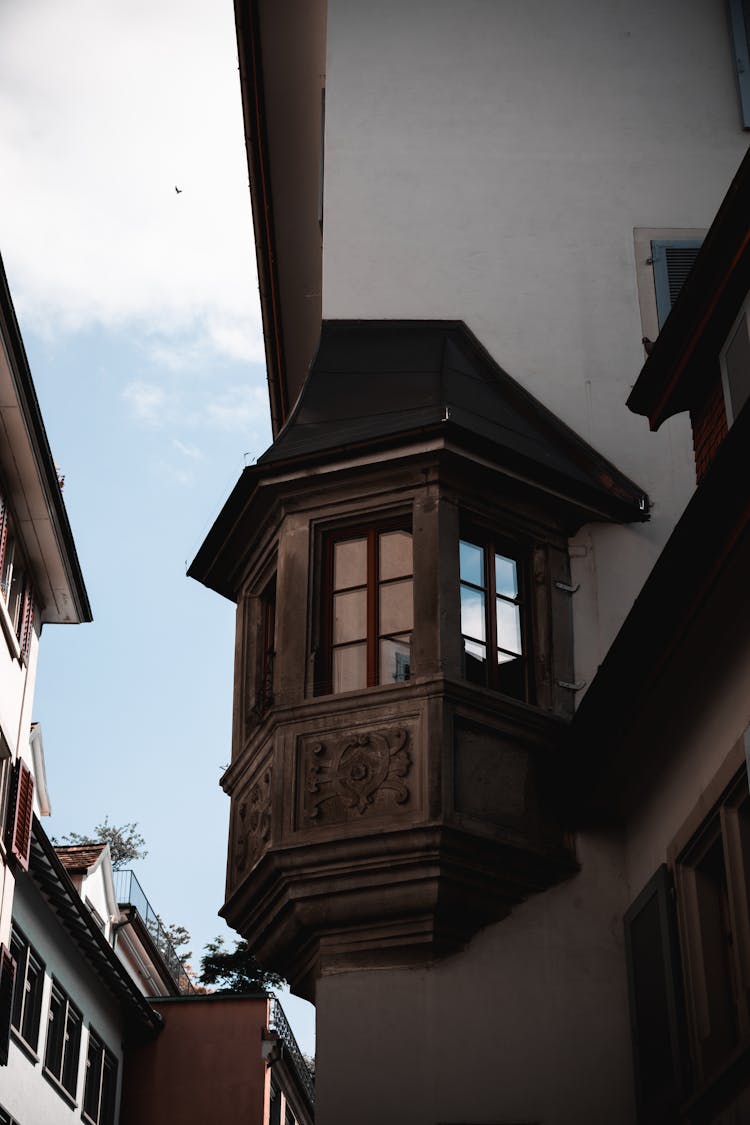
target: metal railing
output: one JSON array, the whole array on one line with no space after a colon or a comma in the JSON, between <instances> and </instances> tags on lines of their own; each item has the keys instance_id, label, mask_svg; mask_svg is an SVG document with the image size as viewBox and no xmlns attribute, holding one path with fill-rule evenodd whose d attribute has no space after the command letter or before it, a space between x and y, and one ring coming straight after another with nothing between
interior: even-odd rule
<instances>
[{"instance_id":1,"label":"metal railing","mask_svg":"<svg viewBox=\"0 0 750 1125\"><path fill-rule=\"evenodd\" d=\"M276 1033L291 1057L292 1063L312 1108L315 1098L314 1079L309 1066L301 1052L279 1000L272 996L270 1000L270 1030Z\"/></svg>"},{"instance_id":2,"label":"metal railing","mask_svg":"<svg viewBox=\"0 0 750 1125\"><path fill-rule=\"evenodd\" d=\"M175 983L180 994L184 995L194 993L194 988L184 963L178 955L159 917L153 909L133 871L127 868L113 871L117 901L120 906L129 905L135 907L151 938Z\"/></svg>"}]
</instances>

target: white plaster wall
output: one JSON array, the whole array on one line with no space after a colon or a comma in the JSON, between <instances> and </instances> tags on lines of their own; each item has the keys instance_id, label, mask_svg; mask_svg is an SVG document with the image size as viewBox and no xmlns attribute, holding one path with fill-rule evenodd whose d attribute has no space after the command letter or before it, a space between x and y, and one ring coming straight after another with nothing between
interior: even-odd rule
<instances>
[{"instance_id":1,"label":"white plaster wall","mask_svg":"<svg viewBox=\"0 0 750 1125\"><path fill-rule=\"evenodd\" d=\"M615 839L583 837L580 842L581 873L572 881L528 900L500 924L484 929L464 951L426 970L353 972L322 977L317 986L316 1120L322 1125L381 1125L385 1122L433 1125L437 1122L542 1122L546 1125L632 1125L634 1115L624 956L622 946L622 911L627 900L622 847Z\"/></svg>"},{"instance_id":2,"label":"white plaster wall","mask_svg":"<svg viewBox=\"0 0 750 1125\"><path fill-rule=\"evenodd\" d=\"M92 1026L118 1060L118 1087L121 1080L123 1052L122 1047L123 1024L117 1005L78 951L28 876L18 877L13 908L14 918L46 965L45 985L38 1048L39 1061L34 1063L15 1040L11 1039L9 1062L1 1076L0 1101L5 1109L23 1125L61 1125L80 1120L86 1068L88 1029ZM44 1077L42 1070L49 999L53 974L82 1013L83 1023L75 1108L71 1107Z\"/></svg>"},{"instance_id":3,"label":"white plaster wall","mask_svg":"<svg viewBox=\"0 0 750 1125\"><path fill-rule=\"evenodd\" d=\"M634 227L708 227L748 144L740 122L725 5L709 0L580 0L492 0L329 0L326 112L323 313L325 318L462 318L505 369L647 491L654 502L651 524L624 529L587 528L583 543L590 558L579 566L582 590L575 601L578 679L590 679L695 485L688 421L678 417L654 439L645 421L626 410L625 401L645 358L636 284Z\"/></svg>"},{"instance_id":4,"label":"white plaster wall","mask_svg":"<svg viewBox=\"0 0 750 1125\"><path fill-rule=\"evenodd\" d=\"M27 664L21 663L11 649L4 632L0 627L0 728L10 748L13 762L19 755L33 772L29 741L31 730L33 701L38 655L39 640L36 630L32 636ZM0 944L9 945L11 929L14 881L12 871L5 863L5 846L3 840L0 844ZM39 814L38 804L35 799L35 811Z\"/></svg>"},{"instance_id":5,"label":"white plaster wall","mask_svg":"<svg viewBox=\"0 0 750 1125\"><path fill-rule=\"evenodd\" d=\"M103 858L89 875L85 876L82 881L81 896L85 903L88 901L95 909L105 924L105 936L110 937L111 926L112 904L108 901L106 879L107 875L106 858Z\"/></svg>"}]
</instances>

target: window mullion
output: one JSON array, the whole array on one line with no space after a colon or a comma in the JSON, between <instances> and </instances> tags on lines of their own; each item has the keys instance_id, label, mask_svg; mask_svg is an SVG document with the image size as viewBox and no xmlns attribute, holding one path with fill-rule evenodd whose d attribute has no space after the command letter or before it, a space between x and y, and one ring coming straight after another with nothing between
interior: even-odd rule
<instances>
[{"instance_id":1,"label":"window mullion","mask_svg":"<svg viewBox=\"0 0 750 1125\"><path fill-rule=\"evenodd\" d=\"M494 544L488 544L484 550L485 574L485 586L487 593L486 617L487 625L487 637L488 683L493 686L497 679L497 617L495 571L495 551Z\"/></svg>"},{"instance_id":2,"label":"window mullion","mask_svg":"<svg viewBox=\"0 0 750 1125\"><path fill-rule=\"evenodd\" d=\"M378 534L376 530L370 529L367 536L367 549L368 555L367 566L367 687L375 686L378 682L379 617L378 611L379 605Z\"/></svg>"}]
</instances>

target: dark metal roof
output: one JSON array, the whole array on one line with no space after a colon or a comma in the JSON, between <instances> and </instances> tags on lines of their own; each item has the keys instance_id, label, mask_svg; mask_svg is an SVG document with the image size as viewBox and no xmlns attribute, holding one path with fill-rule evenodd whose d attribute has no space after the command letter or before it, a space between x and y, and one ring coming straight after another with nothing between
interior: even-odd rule
<instances>
[{"instance_id":1,"label":"dark metal roof","mask_svg":"<svg viewBox=\"0 0 750 1125\"><path fill-rule=\"evenodd\" d=\"M748 151L709 230L692 268L657 338L628 399L627 405L635 413L648 416L651 429L655 430L668 418L691 407L705 384L717 377L717 357L750 287L750 155Z\"/></svg>"},{"instance_id":2,"label":"dark metal roof","mask_svg":"<svg viewBox=\"0 0 750 1125\"><path fill-rule=\"evenodd\" d=\"M459 441L487 447L496 462L596 508L604 519L639 520L647 518L645 493L555 416L498 365L462 321L324 321L319 349L295 408L274 444L259 458L259 465L315 458L340 447L373 444L395 435L435 428Z\"/></svg>"},{"instance_id":3,"label":"dark metal roof","mask_svg":"<svg viewBox=\"0 0 750 1125\"><path fill-rule=\"evenodd\" d=\"M35 815L33 819L29 875L36 884L92 970L109 990L121 1008L129 1032L142 1035L145 1031L155 1032L162 1026L162 1018L140 992L91 916L74 887L66 870Z\"/></svg>"}]
</instances>

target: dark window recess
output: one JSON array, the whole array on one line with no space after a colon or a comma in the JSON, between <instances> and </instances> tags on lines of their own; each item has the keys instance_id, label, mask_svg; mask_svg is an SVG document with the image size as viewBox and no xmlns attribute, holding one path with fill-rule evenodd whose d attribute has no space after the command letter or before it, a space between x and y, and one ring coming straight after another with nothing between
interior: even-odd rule
<instances>
[{"instance_id":1,"label":"dark window recess","mask_svg":"<svg viewBox=\"0 0 750 1125\"><path fill-rule=\"evenodd\" d=\"M71 1096L75 1097L79 1063L82 1016L58 983L53 981L48 1018L48 1025L44 1064L46 1070Z\"/></svg>"},{"instance_id":2,"label":"dark window recess","mask_svg":"<svg viewBox=\"0 0 750 1125\"><path fill-rule=\"evenodd\" d=\"M729 0L729 12L732 43L734 53L742 122L743 128L750 130L750 0Z\"/></svg>"},{"instance_id":3,"label":"dark window recess","mask_svg":"<svg viewBox=\"0 0 750 1125\"><path fill-rule=\"evenodd\" d=\"M28 870L31 841L34 783L31 773L23 761L18 759L15 766L6 827L6 847L23 869Z\"/></svg>"},{"instance_id":4,"label":"dark window recess","mask_svg":"<svg viewBox=\"0 0 750 1125\"><path fill-rule=\"evenodd\" d=\"M280 1092L276 1086L272 1083L270 1091L269 1125L281 1125L281 1099Z\"/></svg>"},{"instance_id":5,"label":"dark window recess","mask_svg":"<svg viewBox=\"0 0 750 1125\"><path fill-rule=\"evenodd\" d=\"M96 1033L90 1029L87 1055L83 1110L82 1114L83 1120L98 1125L113 1125L115 1118L115 1110L117 1079L117 1061Z\"/></svg>"},{"instance_id":6,"label":"dark window recess","mask_svg":"<svg viewBox=\"0 0 750 1125\"><path fill-rule=\"evenodd\" d=\"M651 244L651 257L653 268L659 329L661 329L693 265L702 244L701 240L653 240Z\"/></svg>"},{"instance_id":7,"label":"dark window recess","mask_svg":"<svg viewBox=\"0 0 750 1125\"><path fill-rule=\"evenodd\" d=\"M16 962L10 951L4 946L0 946L0 1067L8 1064L10 1036L16 966Z\"/></svg>"},{"instance_id":8,"label":"dark window recess","mask_svg":"<svg viewBox=\"0 0 750 1125\"><path fill-rule=\"evenodd\" d=\"M460 540L460 581L461 623L464 659L464 674L469 681L489 687L519 699L528 699L528 665L525 639L524 602L520 569L516 559L509 557L506 550L492 542L473 537Z\"/></svg>"},{"instance_id":9,"label":"dark window recess","mask_svg":"<svg viewBox=\"0 0 750 1125\"><path fill-rule=\"evenodd\" d=\"M45 966L22 932L14 926L11 939L11 952L16 964L16 971L12 1013L12 1026L28 1046L36 1053L38 1045L38 1040Z\"/></svg>"},{"instance_id":10,"label":"dark window recess","mask_svg":"<svg viewBox=\"0 0 750 1125\"><path fill-rule=\"evenodd\" d=\"M18 1122L0 1105L0 1125L18 1125Z\"/></svg>"},{"instance_id":11,"label":"dark window recess","mask_svg":"<svg viewBox=\"0 0 750 1125\"><path fill-rule=\"evenodd\" d=\"M677 1120L677 1108L686 1090L687 1051L684 1033L684 1006L673 885L666 865L662 865L627 911L624 918L626 956L638 1117L640 1125L664 1125Z\"/></svg>"}]
</instances>

